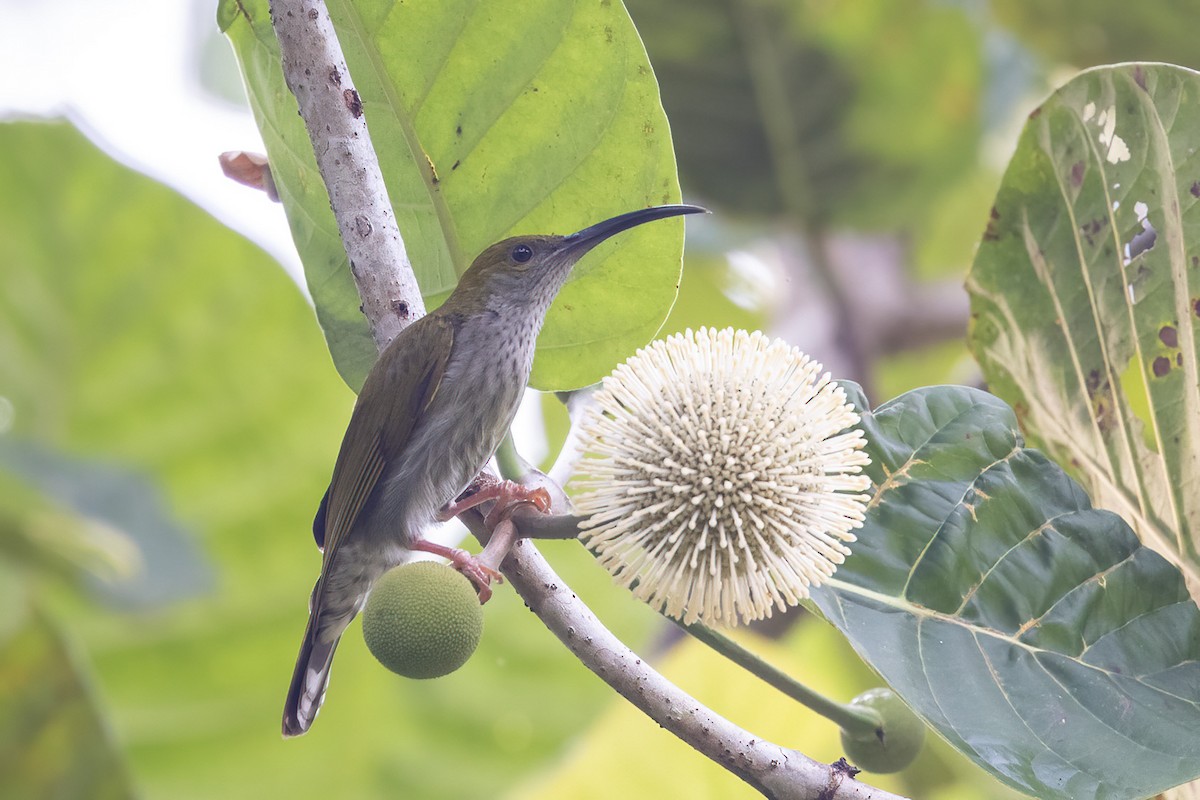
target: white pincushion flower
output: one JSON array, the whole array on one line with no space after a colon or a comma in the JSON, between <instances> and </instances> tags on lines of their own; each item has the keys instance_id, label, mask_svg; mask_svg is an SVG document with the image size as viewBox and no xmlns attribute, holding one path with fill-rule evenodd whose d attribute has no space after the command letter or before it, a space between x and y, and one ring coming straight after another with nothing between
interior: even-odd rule
<instances>
[{"instance_id":1,"label":"white pincushion flower","mask_svg":"<svg viewBox=\"0 0 1200 800\"><path fill-rule=\"evenodd\" d=\"M655 608L684 622L735 624L771 616L774 608L793 607L842 563L863 520L870 482L860 471L869 463L861 430L846 431L859 420L843 393L819 364L780 340L771 341L762 332L702 329L651 343L606 378L581 426L584 457L576 468L577 509L589 516L580 537L619 582Z\"/></svg>"}]
</instances>

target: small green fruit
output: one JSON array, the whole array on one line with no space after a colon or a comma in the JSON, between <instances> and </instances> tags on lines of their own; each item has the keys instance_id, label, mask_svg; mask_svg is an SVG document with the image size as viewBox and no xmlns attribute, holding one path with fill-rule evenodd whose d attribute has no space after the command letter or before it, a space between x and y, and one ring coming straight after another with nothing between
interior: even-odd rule
<instances>
[{"instance_id":1,"label":"small green fruit","mask_svg":"<svg viewBox=\"0 0 1200 800\"><path fill-rule=\"evenodd\" d=\"M882 727L862 738L855 738L842 730L842 745L849 760L865 771L875 773L893 773L905 768L915 759L922 747L925 736L925 725L894 692L886 688L874 688L863 693L851 700L851 705L871 708L879 714L882 720Z\"/></svg>"},{"instance_id":2,"label":"small green fruit","mask_svg":"<svg viewBox=\"0 0 1200 800\"><path fill-rule=\"evenodd\" d=\"M401 565L384 574L376 583L367 600L363 614L363 635L370 652L388 669L404 677L422 679L441 677L461 667L470 657L478 645L483 630L483 614L475 589L467 578L449 566L437 562L421 561Z\"/></svg>"}]
</instances>

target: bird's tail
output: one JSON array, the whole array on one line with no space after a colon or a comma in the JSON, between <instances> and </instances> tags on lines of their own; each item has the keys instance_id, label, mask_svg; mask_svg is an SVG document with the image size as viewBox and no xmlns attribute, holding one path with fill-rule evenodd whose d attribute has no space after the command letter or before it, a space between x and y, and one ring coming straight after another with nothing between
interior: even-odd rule
<instances>
[{"instance_id":1,"label":"bird's tail","mask_svg":"<svg viewBox=\"0 0 1200 800\"><path fill-rule=\"evenodd\" d=\"M315 605L309 619L284 708L282 727L284 737L294 737L305 733L311 726L322 704L328 683L333 657L340 637L330 642L318 641L318 609Z\"/></svg>"}]
</instances>

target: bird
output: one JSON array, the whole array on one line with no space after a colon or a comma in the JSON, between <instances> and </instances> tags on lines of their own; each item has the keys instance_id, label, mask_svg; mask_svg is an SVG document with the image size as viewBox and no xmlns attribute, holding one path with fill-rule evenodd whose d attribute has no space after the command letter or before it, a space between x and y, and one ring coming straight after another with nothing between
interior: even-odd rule
<instances>
[{"instance_id":1,"label":"bird","mask_svg":"<svg viewBox=\"0 0 1200 800\"><path fill-rule=\"evenodd\" d=\"M491 486L455 503L493 456L513 420L529 378L537 338L550 305L578 260L602 241L638 225L678 215L706 213L700 206L677 204L650 207L621 214L568 235L525 235L508 238L485 249L463 274L454 291L440 307L409 325L383 349L361 388L336 459L331 481L314 518L313 533L322 554L321 570L310 597L309 616L283 712L283 735L288 738L308 732L323 702L335 651L343 632L363 606L373 583L385 572L423 550L445 557L477 585L481 603L490 595L489 581L500 574L465 551L431 542L423 537L428 528L489 497L503 502L532 502L547 511L548 496L525 496L511 485Z\"/></svg>"}]
</instances>

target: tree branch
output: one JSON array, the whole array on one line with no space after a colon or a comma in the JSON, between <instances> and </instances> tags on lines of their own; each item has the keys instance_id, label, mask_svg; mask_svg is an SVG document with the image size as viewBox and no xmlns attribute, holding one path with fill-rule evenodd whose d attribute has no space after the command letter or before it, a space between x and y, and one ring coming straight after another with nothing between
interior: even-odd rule
<instances>
[{"instance_id":1,"label":"tree branch","mask_svg":"<svg viewBox=\"0 0 1200 800\"><path fill-rule=\"evenodd\" d=\"M563 582L529 540L519 539L500 569L533 613L593 672L654 721L715 762L729 770L769 798L794 798L806 800L901 800L897 796L856 781L850 771L813 760L799 752L761 739L712 711L661 675L616 637ZM473 509L460 517L479 538L488 539L481 510ZM513 516L519 527L530 518L520 513Z\"/></svg>"},{"instance_id":2,"label":"tree branch","mask_svg":"<svg viewBox=\"0 0 1200 800\"><path fill-rule=\"evenodd\" d=\"M319 0L271 0L272 17L281 48L284 70L312 139L317 159L376 341L381 350L424 307L390 208L377 159L370 145L360 102L354 90L324 3ZM661 676L615 637L556 574L531 542L521 540L503 562L503 573L530 608L586 666L655 721L769 797L830 800L901 800L896 796L854 781L852 769L821 764L797 752L759 739L711 711ZM483 522L477 511L464 520L477 531Z\"/></svg>"},{"instance_id":3,"label":"tree branch","mask_svg":"<svg viewBox=\"0 0 1200 800\"><path fill-rule=\"evenodd\" d=\"M367 127L361 100L355 90L325 3L311 0L272 0L270 5L274 30L278 38L286 82L296 99L311 140L321 176L326 188L375 344L381 351L405 326L425 313L424 304L397 223Z\"/></svg>"}]
</instances>

